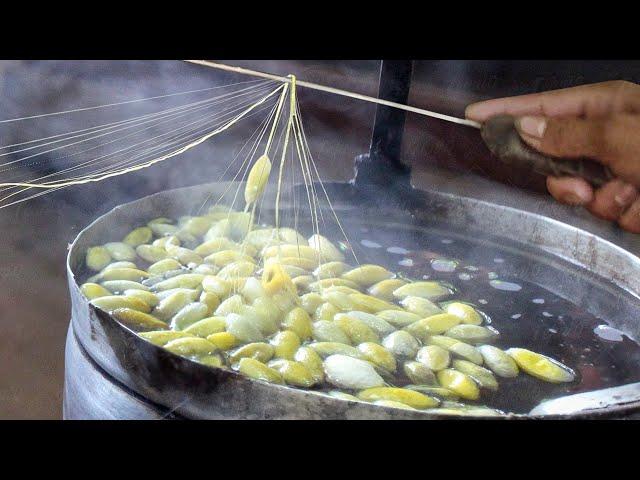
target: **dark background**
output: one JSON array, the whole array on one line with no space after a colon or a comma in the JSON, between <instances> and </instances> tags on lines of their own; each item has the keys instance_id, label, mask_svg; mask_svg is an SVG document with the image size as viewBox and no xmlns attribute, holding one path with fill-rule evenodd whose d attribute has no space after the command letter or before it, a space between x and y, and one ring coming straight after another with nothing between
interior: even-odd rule
<instances>
[{"instance_id":1,"label":"dark background","mask_svg":"<svg viewBox=\"0 0 640 480\"><path fill-rule=\"evenodd\" d=\"M116 205L165 189L219 180L228 162L246 140L249 130L234 128L179 156L143 171L97 183L73 187L0 210L0 418L60 418L64 364L64 342L69 316L65 269L66 247L84 226ZM1 61L0 66L0 120L168 94L246 80L240 76L178 61ZM527 93L615 79L640 81L640 61L465 61L416 61L409 104L461 117L467 104L486 98ZM477 174L544 194L544 179L524 172L506 168L489 157L476 130L409 113L403 145L403 160L414 167L414 185L424 186L420 172L435 167L449 169L451 176ZM310 146L324 180L349 180L353 173L353 157L368 150L375 105L301 88L299 96ZM285 75L293 72L301 79L376 96L379 61L228 61L224 63ZM115 108L0 124L0 146L20 142L132 117L153 110L152 101Z\"/></svg>"}]
</instances>

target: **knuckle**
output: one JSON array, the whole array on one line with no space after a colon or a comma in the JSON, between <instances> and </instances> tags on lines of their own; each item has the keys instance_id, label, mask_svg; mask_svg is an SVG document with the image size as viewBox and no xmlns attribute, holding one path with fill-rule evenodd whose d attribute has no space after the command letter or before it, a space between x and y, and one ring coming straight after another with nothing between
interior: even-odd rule
<instances>
[{"instance_id":1,"label":"knuckle","mask_svg":"<svg viewBox=\"0 0 640 480\"><path fill-rule=\"evenodd\" d=\"M623 229L632 233L640 233L640 217L636 218L626 215L624 215L618 219L618 225Z\"/></svg>"},{"instance_id":2,"label":"knuckle","mask_svg":"<svg viewBox=\"0 0 640 480\"><path fill-rule=\"evenodd\" d=\"M615 93L621 93L639 88L638 84L625 80L613 80L611 81L604 82L604 86L609 89Z\"/></svg>"},{"instance_id":3,"label":"knuckle","mask_svg":"<svg viewBox=\"0 0 640 480\"><path fill-rule=\"evenodd\" d=\"M630 81L624 80L616 80L616 86L621 90L629 89L633 89L638 87L638 85Z\"/></svg>"},{"instance_id":4,"label":"knuckle","mask_svg":"<svg viewBox=\"0 0 640 480\"><path fill-rule=\"evenodd\" d=\"M613 221L618 220L621 214L620 208L618 208L612 205L608 205L603 202L594 202L587 207L590 213L598 218L609 221Z\"/></svg>"},{"instance_id":5,"label":"knuckle","mask_svg":"<svg viewBox=\"0 0 640 480\"><path fill-rule=\"evenodd\" d=\"M640 97L640 85L624 80L617 80L612 82L610 87L611 91L612 104L615 111L625 111L629 110L631 104L637 101L637 97Z\"/></svg>"},{"instance_id":6,"label":"knuckle","mask_svg":"<svg viewBox=\"0 0 640 480\"><path fill-rule=\"evenodd\" d=\"M617 222L620 227L630 232L635 233L640 233L640 202L636 201L621 215Z\"/></svg>"}]
</instances>

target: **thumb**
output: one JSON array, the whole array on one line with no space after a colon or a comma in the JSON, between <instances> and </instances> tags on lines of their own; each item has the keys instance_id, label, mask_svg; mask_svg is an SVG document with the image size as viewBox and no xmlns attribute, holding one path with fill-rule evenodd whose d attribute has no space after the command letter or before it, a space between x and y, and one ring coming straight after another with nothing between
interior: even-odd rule
<instances>
[{"instance_id":1,"label":"thumb","mask_svg":"<svg viewBox=\"0 0 640 480\"><path fill-rule=\"evenodd\" d=\"M536 116L527 116L519 118L516 122L516 126L523 140L537 150L552 156L570 158L588 157L610 167L614 174L635 185L640 187L640 115L620 114L594 119L586 119L573 117L555 118Z\"/></svg>"}]
</instances>

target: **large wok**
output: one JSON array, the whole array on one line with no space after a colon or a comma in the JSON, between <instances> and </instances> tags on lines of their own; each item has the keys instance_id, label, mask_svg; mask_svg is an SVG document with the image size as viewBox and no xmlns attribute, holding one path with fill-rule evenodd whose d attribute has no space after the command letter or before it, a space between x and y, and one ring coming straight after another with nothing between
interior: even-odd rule
<instances>
[{"instance_id":1,"label":"large wok","mask_svg":"<svg viewBox=\"0 0 640 480\"><path fill-rule=\"evenodd\" d=\"M534 212L548 204L535 198L491 184L481 186L474 180L475 194L485 191L488 202L466 195L463 183L447 180L448 190L419 191L399 182L381 192L377 186L327 182L326 188L341 219L351 232L367 231L367 238L408 239L415 245L437 251L453 247L445 253L456 256L468 264L488 264L498 254L503 261L494 265L494 273L503 278L525 279L530 285L542 287L564 301L579 306L584 316L571 317L576 323L565 331L583 331L580 322L599 318L634 340L640 337L640 260L628 250L632 248L626 236L619 241L627 250L604 238L619 235L599 225L599 235ZM108 314L93 307L80 292L85 250L90 246L121 238L131 226L159 216L177 217L191 211L213 193L224 192L229 183L221 182L161 192L118 207L95 221L80 233L69 249L67 268L72 305L71 340L101 373L101 378L127 391L138 402L147 403L174 416L199 419L430 419L436 416L417 411L407 411L335 399L313 392L255 381L228 370L207 367L178 356L143 340ZM640 411L640 387L632 384L624 396L608 393L599 408L575 411L559 416L565 418L628 416ZM625 357L615 358L620 376L617 386L637 382L634 372L640 372L640 356L635 348ZM94 377L74 378L75 387L97 392ZM536 336L536 325L517 329L524 336ZM451 245L433 244L435 238L455 239ZM500 198L506 198L523 209L501 205ZM509 415L505 418L533 418L524 413ZM550 398L572 392L549 391ZM573 340L569 337L559 344L570 345ZM528 309L543 308L532 303ZM560 208L552 211L570 214ZM530 312L529 319L541 312Z\"/></svg>"}]
</instances>

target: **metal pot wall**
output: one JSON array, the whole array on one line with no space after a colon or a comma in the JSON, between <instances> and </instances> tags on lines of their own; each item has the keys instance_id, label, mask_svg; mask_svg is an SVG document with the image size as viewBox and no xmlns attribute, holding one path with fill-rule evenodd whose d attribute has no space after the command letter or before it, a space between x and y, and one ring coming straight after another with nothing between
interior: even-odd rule
<instances>
[{"instance_id":1,"label":"metal pot wall","mask_svg":"<svg viewBox=\"0 0 640 480\"><path fill-rule=\"evenodd\" d=\"M228 183L218 183L162 192L119 207L99 218L79 234L69 251L67 268L72 307L72 317L67 346L65 397L65 418L312 419L420 419L443 418L425 412L401 410L335 399L313 392L255 381L228 370L207 367L178 356L143 340L108 314L93 307L80 292L78 281L87 247L121 238L131 226L159 216L178 217L198 206L211 194L223 192ZM478 247L470 255L481 255L483 248L498 248L510 255L509 274L544 286L558 296L586 306L591 313L605 319L613 326L632 338L640 338L640 259L628 251L594 234L538 214L455 194L390 187L383 195L375 188L336 183L326 185L334 206L345 223L367 225L375 232L377 225L396 228L399 236L441 231ZM621 403L613 394L599 409L573 412L561 418L628 416L640 412L640 388L637 395ZM533 417L528 415L505 415L507 419Z\"/></svg>"}]
</instances>

